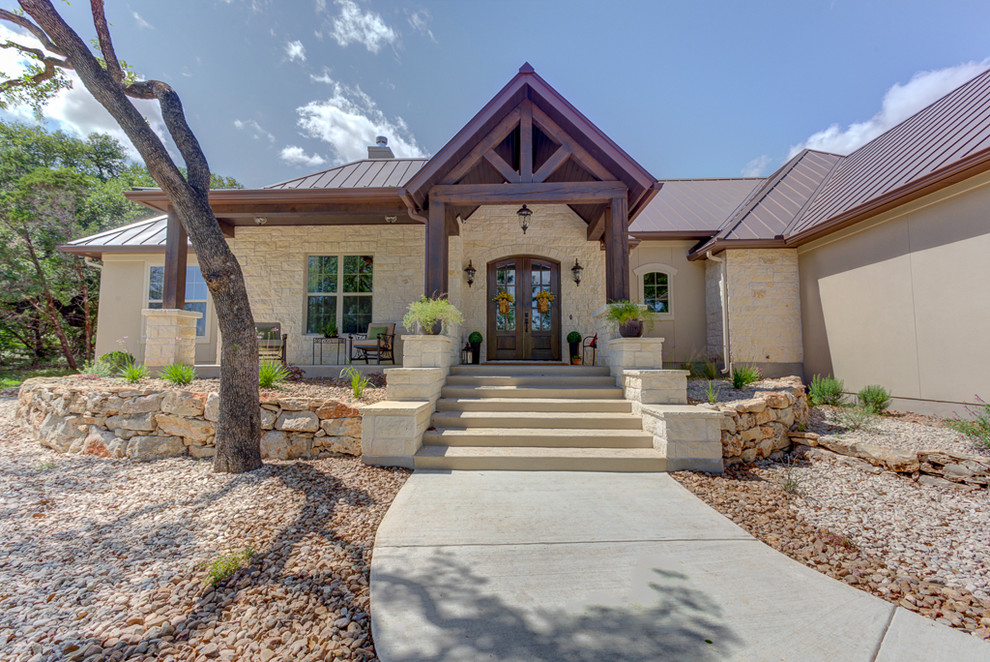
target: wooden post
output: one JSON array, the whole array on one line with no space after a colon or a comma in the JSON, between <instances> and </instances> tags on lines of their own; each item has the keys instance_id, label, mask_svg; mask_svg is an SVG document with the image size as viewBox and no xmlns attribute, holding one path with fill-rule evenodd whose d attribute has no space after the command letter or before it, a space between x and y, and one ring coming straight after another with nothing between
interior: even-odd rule
<instances>
[{"instance_id":1,"label":"wooden post","mask_svg":"<svg viewBox=\"0 0 990 662\"><path fill-rule=\"evenodd\" d=\"M520 123L520 177L522 182L533 182L533 144L532 121L533 119L531 106L528 103L523 106Z\"/></svg>"},{"instance_id":2,"label":"wooden post","mask_svg":"<svg viewBox=\"0 0 990 662\"><path fill-rule=\"evenodd\" d=\"M188 245L186 231L174 213L169 213L166 228L166 247L163 286L163 309L184 309L185 304L186 274Z\"/></svg>"},{"instance_id":3,"label":"wooden post","mask_svg":"<svg viewBox=\"0 0 990 662\"><path fill-rule=\"evenodd\" d=\"M448 239L445 220L445 204L435 199L431 195L428 220L425 235L425 294L429 297L448 296Z\"/></svg>"},{"instance_id":4,"label":"wooden post","mask_svg":"<svg viewBox=\"0 0 990 662\"><path fill-rule=\"evenodd\" d=\"M605 222L606 264L606 302L612 302L620 300L629 300L630 291L629 274L628 210L627 197L623 195L612 198L610 206L606 212Z\"/></svg>"}]
</instances>

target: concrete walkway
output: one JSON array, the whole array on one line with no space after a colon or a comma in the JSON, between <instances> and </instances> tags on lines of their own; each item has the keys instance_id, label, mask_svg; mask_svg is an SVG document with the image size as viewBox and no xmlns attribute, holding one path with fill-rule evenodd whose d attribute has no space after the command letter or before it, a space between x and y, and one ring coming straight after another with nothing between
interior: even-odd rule
<instances>
[{"instance_id":1,"label":"concrete walkway","mask_svg":"<svg viewBox=\"0 0 990 662\"><path fill-rule=\"evenodd\" d=\"M499 661L815 660L990 661L990 646L818 573L764 545L686 491L666 474L551 472L416 472L401 490L377 532L371 572L372 629L377 650L382 662L440 660Z\"/></svg>"}]
</instances>

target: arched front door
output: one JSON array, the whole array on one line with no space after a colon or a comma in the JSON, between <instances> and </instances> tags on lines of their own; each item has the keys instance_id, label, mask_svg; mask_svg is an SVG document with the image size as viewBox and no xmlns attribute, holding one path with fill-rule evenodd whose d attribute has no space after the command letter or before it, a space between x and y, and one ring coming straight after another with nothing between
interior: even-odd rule
<instances>
[{"instance_id":1,"label":"arched front door","mask_svg":"<svg viewBox=\"0 0 990 662\"><path fill-rule=\"evenodd\" d=\"M560 264L554 260L532 256L514 256L491 261L487 266L488 300L488 339L487 360L561 360L560 318ZM547 312L540 312L537 295L542 291L550 291L554 297ZM510 294L514 299L503 314L495 299L496 295L503 292Z\"/></svg>"}]
</instances>

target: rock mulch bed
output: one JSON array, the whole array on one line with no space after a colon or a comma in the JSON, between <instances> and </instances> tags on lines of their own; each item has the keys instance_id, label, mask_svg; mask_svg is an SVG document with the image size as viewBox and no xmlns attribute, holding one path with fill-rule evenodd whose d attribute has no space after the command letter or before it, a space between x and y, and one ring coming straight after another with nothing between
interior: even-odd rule
<instances>
[{"instance_id":1,"label":"rock mulch bed","mask_svg":"<svg viewBox=\"0 0 990 662\"><path fill-rule=\"evenodd\" d=\"M14 421L15 400L0 401L0 645L4 660L38 662L60 660L366 660L375 658L369 623L369 566L375 530L409 471L366 467L352 457L269 463L262 470L237 476L213 474L209 462L174 458L145 464L62 455L37 446ZM254 550L251 561L215 588L206 585L207 565L222 555Z\"/></svg>"},{"instance_id":2,"label":"rock mulch bed","mask_svg":"<svg viewBox=\"0 0 990 662\"><path fill-rule=\"evenodd\" d=\"M985 491L966 493L918 484L904 477L869 466L870 472L835 459L817 458L811 462L799 461L784 465L765 462L754 465L729 467L723 475L681 472L671 475L707 503L769 546L823 573L930 618L990 640L990 561L986 553L986 532L990 526L990 499Z\"/></svg>"},{"instance_id":3,"label":"rock mulch bed","mask_svg":"<svg viewBox=\"0 0 990 662\"><path fill-rule=\"evenodd\" d=\"M792 391L794 387L794 377L775 379L766 379L753 383L742 389L734 389L731 379L719 379L713 380L713 388L717 389L716 402L727 402L745 400L753 398L755 393L759 391ZM708 379L692 377L687 380L688 400L689 404L700 404L709 402L706 390L709 383Z\"/></svg>"}]
</instances>

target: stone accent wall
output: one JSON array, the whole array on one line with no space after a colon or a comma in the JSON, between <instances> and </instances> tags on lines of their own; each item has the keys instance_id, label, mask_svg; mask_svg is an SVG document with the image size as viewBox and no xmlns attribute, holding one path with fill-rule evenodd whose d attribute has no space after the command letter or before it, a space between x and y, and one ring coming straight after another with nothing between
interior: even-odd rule
<instances>
[{"instance_id":1,"label":"stone accent wall","mask_svg":"<svg viewBox=\"0 0 990 662\"><path fill-rule=\"evenodd\" d=\"M409 303L422 296L424 285L424 230L422 225L382 225L378 226L347 226L237 227L236 238L227 240L243 269L254 317L258 322L280 322L284 333L288 333L287 358L289 363L303 365L312 364L311 336L305 336L307 258L311 255L372 255L374 259L373 321L395 321L397 336L401 334L401 320Z\"/></svg>"},{"instance_id":2,"label":"stone accent wall","mask_svg":"<svg viewBox=\"0 0 990 662\"><path fill-rule=\"evenodd\" d=\"M139 388L65 385L50 379L31 379L20 388L18 415L23 424L43 445L62 452L87 454L110 458L149 460L187 455L196 458L212 457L215 453L215 428L219 410L219 396L176 389L164 392ZM263 398L259 404L263 433L261 441L262 457L279 459L308 458L334 454L360 455L362 415L359 409L334 400Z\"/></svg>"},{"instance_id":3,"label":"stone accent wall","mask_svg":"<svg viewBox=\"0 0 990 662\"><path fill-rule=\"evenodd\" d=\"M575 330L585 336L594 334L596 330L595 313L605 302L605 284L604 253L597 242L587 242L587 224L565 205L534 205L529 229L524 236L519 225L516 206L485 206L480 208L466 221L461 223L461 238L452 238L450 257L451 299L465 315L465 322L461 329L458 348L463 347L467 334L477 329L485 338L481 349L483 360L487 355L487 306L488 300L487 263L498 258L524 254L551 258L560 262L561 293L558 299L551 304L561 306L561 338L562 360L567 352L566 335ZM460 283L465 277L462 270L471 259L477 272L473 286ZM577 258L584 269L580 286L575 285L570 270ZM600 342L598 364L605 365L605 347Z\"/></svg>"},{"instance_id":4,"label":"stone accent wall","mask_svg":"<svg viewBox=\"0 0 990 662\"><path fill-rule=\"evenodd\" d=\"M729 322L730 360L734 363L775 364L794 364L803 362L802 329L797 249L735 249L724 251L727 267Z\"/></svg>"},{"instance_id":5,"label":"stone accent wall","mask_svg":"<svg viewBox=\"0 0 990 662\"><path fill-rule=\"evenodd\" d=\"M196 321L201 317L201 313L193 312L180 309L143 309L142 314L146 320L146 338L144 352L144 364L151 369L159 368L175 363L194 366L196 350Z\"/></svg>"},{"instance_id":6,"label":"stone accent wall","mask_svg":"<svg viewBox=\"0 0 990 662\"><path fill-rule=\"evenodd\" d=\"M732 402L697 405L702 408L722 412L722 449L726 464L752 461L769 457L772 453L790 448L791 443L790 434L793 427L807 423L809 410L804 387L799 378L793 377L785 389L773 391L757 391L751 399Z\"/></svg>"},{"instance_id":7,"label":"stone accent wall","mask_svg":"<svg viewBox=\"0 0 990 662\"><path fill-rule=\"evenodd\" d=\"M722 288L721 277L724 264L706 259L705 267L706 331L707 357L724 361L723 350L723 326L722 299L721 292Z\"/></svg>"},{"instance_id":8,"label":"stone accent wall","mask_svg":"<svg viewBox=\"0 0 990 662\"><path fill-rule=\"evenodd\" d=\"M615 338L599 344L600 348L606 348L607 361L599 361L610 366L611 374L617 378L618 385L622 386L623 372L629 370L636 370L653 371L662 369L662 360L663 338L638 337L640 338Z\"/></svg>"}]
</instances>

